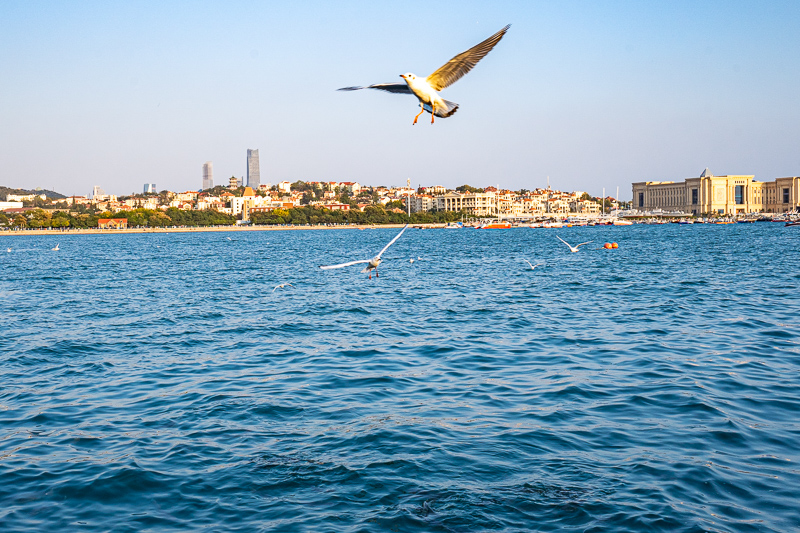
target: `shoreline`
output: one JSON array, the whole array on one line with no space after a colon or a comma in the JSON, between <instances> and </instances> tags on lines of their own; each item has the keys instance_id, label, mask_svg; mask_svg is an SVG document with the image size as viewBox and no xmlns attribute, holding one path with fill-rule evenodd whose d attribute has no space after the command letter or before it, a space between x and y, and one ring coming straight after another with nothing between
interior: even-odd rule
<instances>
[{"instance_id":1,"label":"shoreline","mask_svg":"<svg viewBox=\"0 0 800 533\"><path fill-rule=\"evenodd\" d=\"M270 231L322 230L334 230L357 229L362 230L374 228L402 228L404 224L382 224L374 225L310 226L225 226L197 227L164 227L142 228L112 229L87 228L83 229L29 229L0 231L0 236L69 235L96 235L119 234L162 233L191 232L213 232ZM444 224L415 224L411 227L423 227L430 229L444 226Z\"/></svg>"}]
</instances>

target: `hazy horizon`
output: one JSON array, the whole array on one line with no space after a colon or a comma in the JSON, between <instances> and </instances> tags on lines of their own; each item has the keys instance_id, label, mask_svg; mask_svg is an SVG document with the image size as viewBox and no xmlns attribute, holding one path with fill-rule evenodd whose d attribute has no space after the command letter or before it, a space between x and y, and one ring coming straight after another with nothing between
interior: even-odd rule
<instances>
[{"instance_id":1,"label":"hazy horizon","mask_svg":"<svg viewBox=\"0 0 800 533\"><path fill-rule=\"evenodd\" d=\"M246 176L246 149L260 149L261 183L287 181L355 181L367 185L463 185L534 189L550 182L553 188L612 194L629 199L631 181L678 180L698 176L707 166L713 174L752 174L761 181L800 174L800 112L796 92L800 76L799 2L673 2L661 5L628 3L473 2L407 2L386 7L365 2L286 4L169 2L159 5L6 1L0 5L0 67L5 83L0 86L0 186L87 195L95 184L111 194L141 193L143 183L155 183L159 190L195 190L201 187L203 162L214 162L214 185L225 185L230 176ZM405 71L424 76L510 22L509 33L475 69L441 94L461 105L458 113L431 126L428 113L414 126L410 125L419 108L415 97L372 91L337 93L339 87L398 81Z\"/></svg>"}]
</instances>

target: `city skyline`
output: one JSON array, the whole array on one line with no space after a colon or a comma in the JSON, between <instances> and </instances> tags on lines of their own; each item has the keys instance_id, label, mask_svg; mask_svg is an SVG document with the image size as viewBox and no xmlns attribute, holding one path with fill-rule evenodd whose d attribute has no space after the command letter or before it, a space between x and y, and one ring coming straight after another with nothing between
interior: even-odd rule
<instances>
[{"instance_id":1,"label":"city skyline","mask_svg":"<svg viewBox=\"0 0 800 533\"><path fill-rule=\"evenodd\" d=\"M668 4L503 2L490 5L446 3L437 6L451 15L449 23L433 32L419 22L419 13L431 7L417 2L365 10L359 3L258 6L238 2L181 9L181 2L139 7L124 5L11 2L0 5L6 29L0 37L0 62L10 83L0 87L0 105L5 127L0 133L0 184L16 188L42 187L80 195L98 183L117 194L139 189L144 180L172 190L197 188L197 161L214 160L219 176L246 176L247 168L240 155L244 145L269 147L269 165L264 169L273 182L315 179L348 180L371 184L440 183L446 186L503 184L512 189L542 186L549 177L566 189L627 191L631 182L688 178L707 166L722 174L752 174L763 181L798 174L800 135L794 126L800 119L792 88L800 81L799 39L794 29L800 21L800 5L795 2L676 2ZM500 44L469 76L443 93L463 107L449 120L411 127L406 99L378 93L349 98L335 88L378 81L394 82L402 72L428 73L448 57L485 38L507 23L513 26ZM41 157L41 145L48 145L48 157Z\"/></svg>"}]
</instances>

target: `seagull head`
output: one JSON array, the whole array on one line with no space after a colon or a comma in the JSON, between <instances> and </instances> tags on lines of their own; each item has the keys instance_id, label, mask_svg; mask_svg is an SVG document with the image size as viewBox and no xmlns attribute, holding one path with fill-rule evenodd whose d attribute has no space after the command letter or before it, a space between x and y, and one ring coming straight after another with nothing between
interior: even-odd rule
<instances>
[{"instance_id":1,"label":"seagull head","mask_svg":"<svg viewBox=\"0 0 800 533\"><path fill-rule=\"evenodd\" d=\"M416 76L412 73L408 73L400 75L400 77L407 81L407 82L412 81L416 79Z\"/></svg>"}]
</instances>

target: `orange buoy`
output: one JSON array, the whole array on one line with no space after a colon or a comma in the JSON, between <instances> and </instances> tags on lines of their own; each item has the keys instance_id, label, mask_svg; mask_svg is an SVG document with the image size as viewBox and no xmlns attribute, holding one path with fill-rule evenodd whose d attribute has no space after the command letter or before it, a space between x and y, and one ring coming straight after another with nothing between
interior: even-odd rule
<instances>
[{"instance_id":1,"label":"orange buoy","mask_svg":"<svg viewBox=\"0 0 800 533\"><path fill-rule=\"evenodd\" d=\"M610 249L612 248L612 244L607 242L603 245L604 249Z\"/></svg>"},{"instance_id":2,"label":"orange buoy","mask_svg":"<svg viewBox=\"0 0 800 533\"><path fill-rule=\"evenodd\" d=\"M611 245L612 248L617 249L619 247L618 244L619 243L613 242Z\"/></svg>"}]
</instances>

